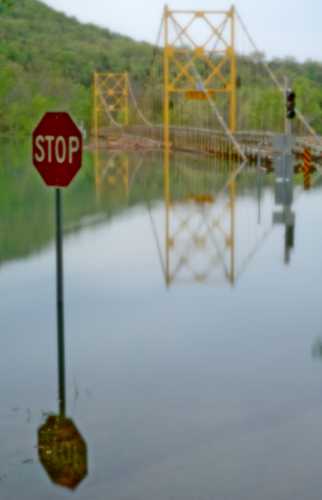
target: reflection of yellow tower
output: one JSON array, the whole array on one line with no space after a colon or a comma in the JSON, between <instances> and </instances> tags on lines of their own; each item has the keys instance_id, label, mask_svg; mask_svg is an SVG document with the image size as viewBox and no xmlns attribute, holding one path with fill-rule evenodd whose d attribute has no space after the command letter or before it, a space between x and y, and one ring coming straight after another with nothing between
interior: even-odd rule
<instances>
[{"instance_id":1,"label":"reflection of yellow tower","mask_svg":"<svg viewBox=\"0 0 322 500\"><path fill-rule=\"evenodd\" d=\"M127 73L114 73L106 72L104 73L94 72L93 91L93 121L94 135L97 142L98 139L99 131L102 126L120 126L128 124L129 116L129 105L128 101L129 97L129 81Z\"/></svg>"},{"instance_id":2,"label":"reflection of yellow tower","mask_svg":"<svg viewBox=\"0 0 322 500\"><path fill-rule=\"evenodd\" d=\"M235 10L233 6L229 11L171 11L165 6L164 17L164 34L165 39L164 56L164 141L166 146L169 142L170 110L170 98L172 94L182 94L187 99L199 100L214 99L219 95L227 95L229 100L229 116L228 121L231 132L235 132L236 128L237 102L236 84L237 72L235 46ZM199 33L206 33L205 39L200 40Z\"/></svg>"},{"instance_id":3,"label":"reflection of yellow tower","mask_svg":"<svg viewBox=\"0 0 322 500\"><path fill-rule=\"evenodd\" d=\"M213 184L216 184L216 170L213 166L207 173L203 182L199 182L204 174L199 170L193 171L187 164L178 168L173 164L170 170L170 161L169 156L165 150L164 165L164 186L166 219L165 242L166 251L165 268L166 285L170 286L175 282L190 282L216 284L223 278L233 286L235 278L235 178L231 167L225 166L225 171L221 173L226 189L217 197L215 193L219 189L214 185L208 190L211 176Z\"/></svg>"},{"instance_id":4,"label":"reflection of yellow tower","mask_svg":"<svg viewBox=\"0 0 322 500\"><path fill-rule=\"evenodd\" d=\"M95 165L95 184L97 197L99 198L102 193L107 190L119 190L127 196L129 192L129 159L127 153L117 152L109 153L106 151L100 150L102 151L96 150L94 155Z\"/></svg>"}]
</instances>

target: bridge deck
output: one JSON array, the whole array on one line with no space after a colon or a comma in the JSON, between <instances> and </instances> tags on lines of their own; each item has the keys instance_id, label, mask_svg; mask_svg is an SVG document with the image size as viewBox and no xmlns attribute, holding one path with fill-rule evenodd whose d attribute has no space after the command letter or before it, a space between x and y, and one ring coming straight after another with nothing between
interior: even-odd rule
<instances>
[{"instance_id":1,"label":"bridge deck","mask_svg":"<svg viewBox=\"0 0 322 500\"><path fill-rule=\"evenodd\" d=\"M175 151L181 151L214 155L218 157L225 158L241 159L240 153L234 148L228 135L222 132L201 128L177 127L171 127L170 132L171 149ZM150 127L144 126L128 126L120 128L108 128L100 130L100 138L108 142L110 149L149 150L161 149L163 145L163 126ZM240 146L241 151L251 163L259 162L267 167L271 167L274 154L273 145L273 139L276 134L272 132L264 132L248 131L246 132L237 132L234 137ZM304 150L309 149L312 156L313 164L322 164L322 137L319 143L311 137L296 137L293 149L294 154L300 164L303 158Z\"/></svg>"}]
</instances>

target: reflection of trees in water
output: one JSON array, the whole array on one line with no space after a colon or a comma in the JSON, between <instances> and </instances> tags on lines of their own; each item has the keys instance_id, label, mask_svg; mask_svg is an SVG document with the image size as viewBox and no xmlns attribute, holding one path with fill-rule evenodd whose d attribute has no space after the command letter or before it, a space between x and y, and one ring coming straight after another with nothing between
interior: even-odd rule
<instances>
[{"instance_id":1,"label":"reflection of trees in water","mask_svg":"<svg viewBox=\"0 0 322 500\"><path fill-rule=\"evenodd\" d=\"M1 237L0 252L0 263L25 257L39 251L51 242L54 234L53 199L52 193L42 185L29 161L30 154L25 144L6 146L0 144L0 233ZM84 167L73 184L64 195L65 219L64 226L65 234L78 231L88 224L97 225L114 217L123 211L142 203L161 201L163 197L163 183L162 152L153 152L144 154L143 161L140 154L132 153L128 155L129 175L129 189L128 196L124 197L124 186L108 184L108 175L102 186L102 195L98 204L95 193L95 171L93 154L87 153L84 157ZM216 170L216 176L211 175L214 158L177 153L175 159L177 169L170 172L170 177L174 198L181 197L183 186L174 178L182 166L193 183L198 192L208 192L210 179L214 189L222 187L226 174L224 167ZM238 182L238 199L257 196L255 184L257 170L252 167L244 171ZM262 182L262 189L273 187L274 179L272 175L264 175ZM102 166L106 165L109 156L106 151L100 151Z\"/></svg>"},{"instance_id":2,"label":"reflection of trees in water","mask_svg":"<svg viewBox=\"0 0 322 500\"><path fill-rule=\"evenodd\" d=\"M21 146L19 155L13 146L13 153L6 151L8 168L3 168L1 154L0 159L0 232L1 236L0 255L0 263L25 257L39 251L52 241L54 234L54 209L52 192L44 188L34 171L33 167L25 159L29 157L25 147ZM145 183L139 182L143 179L139 177L132 187L128 200L114 192L113 197L110 192L97 204L94 189L94 168L92 155L86 153L84 159L85 163L74 183L64 195L64 231L68 233L78 231L84 227L84 219L91 219L93 224L102 222L102 218L109 220L126 208L142 202L144 188L148 189L151 199L160 199L162 195L162 170L153 168L150 164L150 158L146 159L144 169ZM99 213L100 217L97 223L95 218ZM159 164L158 159L154 159L155 164ZM159 183L156 179L160 176ZM157 169L159 174L155 175ZM10 165L8 158L11 158Z\"/></svg>"},{"instance_id":3,"label":"reflection of trees in water","mask_svg":"<svg viewBox=\"0 0 322 500\"><path fill-rule=\"evenodd\" d=\"M312 348L312 354L313 358L322 360L322 338L317 338L314 342Z\"/></svg>"}]
</instances>

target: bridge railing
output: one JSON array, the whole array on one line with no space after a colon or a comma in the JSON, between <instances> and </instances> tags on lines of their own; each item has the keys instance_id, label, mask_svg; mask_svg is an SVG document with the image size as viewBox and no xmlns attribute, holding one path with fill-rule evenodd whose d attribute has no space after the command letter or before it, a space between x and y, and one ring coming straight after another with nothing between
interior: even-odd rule
<instances>
[{"instance_id":1,"label":"bridge railing","mask_svg":"<svg viewBox=\"0 0 322 500\"><path fill-rule=\"evenodd\" d=\"M230 139L224 131L213 130L205 128L170 126L170 140L172 149L180 151L197 152L209 154L216 153L224 157L231 153ZM241 146L243 152L249 157L254 158L259 154L271 161L273 154L273 138L276 134L272 132L256 131L248 130L250 131L240 131L234 134L235 138ZM149 127L144 125L134 125L123 127L123 133L142 138L148 138L162 144L163 142L163 125L157 125ZM295 139L294 152L299 157L303 154L304 149L309 148L315 160L322 161L322 138L320 145L314 138L304 137L298 137ZM238 157L237 153L233 154Z\"/></svg>"}]
</instances>

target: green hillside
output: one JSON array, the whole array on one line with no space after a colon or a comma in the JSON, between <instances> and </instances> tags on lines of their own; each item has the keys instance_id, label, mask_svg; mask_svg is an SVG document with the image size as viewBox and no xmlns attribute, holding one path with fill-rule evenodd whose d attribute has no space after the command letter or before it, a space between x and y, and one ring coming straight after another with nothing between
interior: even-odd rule
<instances>
[{"instance_id":1,"label":"green hillside","mask_svg":"<svg viewBox=\"0 0 322 500\"><path fill-rule=\"evenodd\" d=\"M2 10L0 17L0 132L6 134L29 133L36 120L45 110L61 108L70 112L79 120L88 125L90 117L90 85L94 70L130 71L133 79L143 79L151 62L152 50L148 44L135 42L129 38L122 36L89 24L81 24L76 19L68 17L51 9L37 0L20 0L14 2L13 7Z\"/></svg>"},{"instance_id":2,"label":"green hillside","mask_svg":"<svg viewBox=\"0 0 322 500\"><path fill-rule=\"evenodd\" d=\"M75 19L53 10L37 0L0 0L0 134L16 137L29 134L44 111L62 109L71 112L78 122L83 122L86 127L90 127L91 96L90 87L94 70L129 71L132 81L144 85L153 58L154 48L147 43L139 43L129 38L90 24L82 24ZM283 104L272 84L269 84L267 75L258 55L258 61L245 57L239 58L238 73L241 84L239 92L241 127L257 129L266 128L276 129L283 121ZM287 74L293 83L298 93L298 103L312 125L322 134L322 63L311 61L301 64L290 58L271 61L271 65L281 80Z\"/></svg>"}]
</instances>

